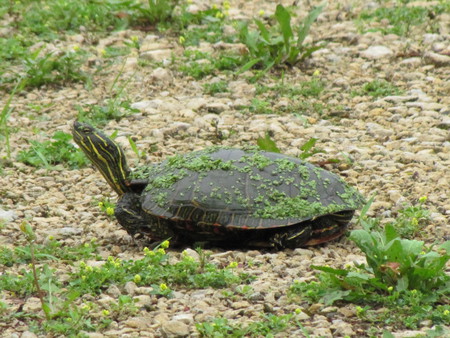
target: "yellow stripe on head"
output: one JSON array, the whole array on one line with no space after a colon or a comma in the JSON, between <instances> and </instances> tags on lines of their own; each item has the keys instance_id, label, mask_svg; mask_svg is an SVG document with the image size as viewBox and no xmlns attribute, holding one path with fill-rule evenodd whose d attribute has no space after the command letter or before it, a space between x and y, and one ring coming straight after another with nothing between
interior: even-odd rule
<instances>
[{"instance_id":1,"label":"yellow stripe on head","mask_svg":"<svg viewBox=\"0 0 450 338\"><path fill-rule=\"evenodd\" d=\"M73 127L73 136L74 140L105 178L112 188L120 195L127 191L131 191L127 184L127 180L130 173L124 153L120 146L108 137L91 126L87 124L75 121Z\"/></svg>"}]
</instances>

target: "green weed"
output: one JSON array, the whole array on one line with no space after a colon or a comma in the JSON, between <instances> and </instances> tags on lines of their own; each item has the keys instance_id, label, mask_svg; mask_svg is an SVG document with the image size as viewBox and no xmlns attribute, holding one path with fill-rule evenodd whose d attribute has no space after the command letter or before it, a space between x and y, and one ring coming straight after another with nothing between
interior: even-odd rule
<instances>
[{"instance_id":1,"label":"green weed","mask_svg":"<svg viewBox=\"0 0 450 338\"><path fill-rule=\"evenodd\" d=\"M36 50L23 58L22 63L22 71L12 76L4 78L3 83L19 82L24 78L24 87L33 88L40 87L44 85L53 85L64 84L70 82L82 82L88 84L90 83L90 75L81 69L85 61L86 55L82 50L66 52L60 55L53 53L49 53L40 57L41 50Z\"/></svg>"},{"instance_id":2,"label":"green weed","mask_svg":"<svg viewBox=\"0 0 450 338\"><path fill-rule=\"evenodd\" d=\"M431 247L427 247L423 241L404 239L399 237L393 225L389 223L383 230L377 231L370 229L374 222L366 222L366 213L371 202L362 211L360 221L364 229L352 231L350 237L363 252L366 256L367 264L355 264L343 269L339 269L323 266L311 266L315 269L321 271L318 277L320 282L303 283L295 282L289 291L293 294L299 294L313 302L322 302L327 305L342 301L367 305L363 308L357 308L357 313L359 317L372 322L382 322L400 328L416 328L422 320L430 320L435 324L450 325L450 306L443 299L449 296L450 284L450 277L445 271L446 264L450 259L450 241L443 243L435 250ZM372 310L372 307L385 307L385 311Z\"/></svg>"},{"instance_id":3,"label":"green weed","mask_svg":"<svg viewBox=\"0 0 450 338\"><path fill-rule=\"evenodd\" d=\"M281 152L279 148L277 146L275 142L276 141L273 141L271 137L270 132L266 132L264 138L261 138L261 137L257 139L257 144L259 148L260 149L266 151L277 153L279 153Z\"/></svg>"},{"instance_id":4,"label":"green weed","mask_svg":"<svg viewBox=\"0 0 450 338\"><path fill-rule=\"evenodd\" d=\"M411 31L411 27L423 25L430 22L432 18L446 10L444 6L439 5L437 6L424 7L418 6L409 7L405 6L381 7L371 11L365 11L360 14L359 19L364 32L371 31L379 31L385 34L396 34L400 36L408 35ZM379 22L382 20L388 20L388 24L384 24L374 27L370 27L370 22Z\"/></svg>"},{"instance_id":5,"label":"green weed","mask_svg":"<svg viewBox=\"0 0 450 338\"><path fill-rule=\"evenodd\" d=\"M228 82L222 80L217 82L207 83L203 84L203 86L205 94L212 95L219 93L227 92L228 90Z\"/></svg>"},{"instance_id":6,"label":"green weed","mask_svg":"<svg viewBox=\"0 0 450 338\"><path fill-rule=\"evenodd\" d=\"M61 164L65 165L72 169L79 168L87 165L87 158L70 142L72 139L72 135L57 130L52 137L53 141L48 140L43 142L33 141L29 141L30 145L30 149L21 151L18 153L17 160L26 164L37 167L42 167L50 169L56 165Z\"/></svg>"},{"instance_id":7,"label":"green weed","mask_svg":"<svg viewBox=\"0 0 450 338\"><path fill-rule=\"evenodd\" d=\"M100 210L105 214L110 217L112 217L114 216L115 204L114 202L111 202L109 198L105 198L100 201L97 204Z\"/></svg>"},{"instance_id":8,"label":"green weed","mask_svg":"<svg viewBox=\"0 0 450 338\"><path fill-rule=\"evenodd\" d=\"M277 316L272 314L264 314L261 321L252 322L246 326L243 326L237 323L231 323L227 318L216 318L212 321L199 323L196 324L196 328L203 337L250 337L272 337L278 333L285 331L288 328L293 316L292 314L281 315Z\"/></svg>"},{"instance_id":9,"label":"green weed","mask_svg":"<svg viewBox=\"0 0 450 338\"><path fill-rule=\"evenodd\" d=\"M368 95L376 98L388 96L393 95L402 95L403 91L391 83L384 80L375 80L366 83L358 90L352 91L351 95L353 96L364 95Z\"/></svg>"},{"instance_id":10,"label":"green weed","mask_svg":"<svg viewBox=\"0 0 450 338\"><path fill-rule=\"evenodd\" d=\"M273 67L282 64L294 65L310 56L315 51L322 47L318 45L305 45L304 41L309 33L311 26L317 18L323 9L323 5L315 8L311 11L301 24L296 27L295 32L291 24L291 14L281 5L277 5L276 11L274 16L278 26L272 26L268 28L262 21L255 19L254 22L257 26L257 30L249 30L247 22L243 22L238 25L239 40L247 46L249 54L249 61L242 67L241 72L249 69L253 67L263 68L262 75Z\"/></svg>"},{"instance_id":11,"label":"green weed","mask_svg":"<svg viewBox=\"0 0 450 338\"><path fill-rule=\"evenodd\" d=\"M145 254L144 258L138 260L126 261L111 257L100 267L91 267L82 262L78 271L74 273L72 281L70 283L71 287L83 294L88 293L96 294L111 284L123 284L131 280L136 281L135 276L139 274L138 285L156 285L158 289L154 290L159 294L170 293L171 288L166 285L183 285L183 287L199 288L210 287L219 288L243 281L248 277L235 275L232 268L220 269L216 266L210 263L202 264L193 260L191 256L186 256L179 262L170 265L167 261L168 257L163 247L152 251L147 249L144 250ZM162 283L166 286L161 287Z\"/></svg>"},{"instance_id":12,"label":"green weed","mask_svg":"<svg viewBox=\"0 0 450 338\"><path fill-rule=\"evenodd\" d=\"M0 113L0 140L2 140L5 142L1 142L5 145L7 155L7 159L11 158L10 134L10 129L8 125L8 119L14 109L11 107L11 103L15 96L17 92L18 92L24 88L27 80L23 79L18 80L15 86L11 92Z\"/></svg>"},{"instance_id":13,"label":"green weed","mask_svg":"<svg viewBox=\"0 0 450 338\"><path fill-rule=\"evenodd\" d=\"M16 2L17 6L13 10L21 14L16 16L15 15L17 28L26 34L33 34L49 40L57 37L63 32L79 32L81 27L92 32L101 32L126 28L128 25L129 16L125 15L116 15L116 13L124 12L125 13L131 9L132 1L107 1L95 2L83 0L79 1L59 0L47 0L44 7L40 2Z\"/></svg>"}]
</instances>

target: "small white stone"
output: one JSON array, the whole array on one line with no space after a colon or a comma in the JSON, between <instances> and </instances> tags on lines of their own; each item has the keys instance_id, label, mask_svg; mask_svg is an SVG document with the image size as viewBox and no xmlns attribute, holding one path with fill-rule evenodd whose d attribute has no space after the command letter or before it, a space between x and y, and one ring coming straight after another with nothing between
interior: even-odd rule
<instances>
[{"instance_id":1,"label":"small white stone","mask_svg":"<svg viewBox=\"0 0 450 338\"><path fill-rule=\"evenodd\" d=\"M184 322L175 320L171 320L171 321L164 322L161 326L161 331L163 335L163 337L172 338L185 337L189 335L190 331L189 332L189 327Z\"/></svg>"},{"instance_id":2,"label":"small white stone","mask_svg":"<svg viewBox=\"0 0 450 338\"><path fill-rule=\"evenodd\" d=\"M18 218L18 215L12 210L6 210L0 209L0 220L1 220L5 222L10 222Z\"/></svg>"},{"instance_id":3,"label":"small white stone","mask_svg":"<svg viewBox=\"0 0 450 338\"><path fill-rule=\"evenodd\" d=\"M384 46L372 46L367 49L361 53L362 56L369 59L379 59L389 57L393 55L393 51L388 48Z\"/></svg>"},{"instance_id":4,"label":"small white stone","mask_svg":"<svg viewBox=\"0 0 450 338\"><path fill-rule=\"evenodd\" d=\"M143 51L140 55L141 58L146 60L160 62L166 59L167 59L171 58L172 52L172 50L168 49L164 49L160 50L152 50L144 52Z\"/></svg>"}]
</instances>

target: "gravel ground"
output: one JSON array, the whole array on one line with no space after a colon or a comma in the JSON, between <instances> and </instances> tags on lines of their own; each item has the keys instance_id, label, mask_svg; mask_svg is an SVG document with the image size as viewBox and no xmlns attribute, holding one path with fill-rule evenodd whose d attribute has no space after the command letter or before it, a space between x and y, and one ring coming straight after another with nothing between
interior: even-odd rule
<instances>
[{"instance_id":1,"label":"gravel ground","mask_svg":"<svg viewBox=\"0 0 450 338\"><path fill-rule=\"evenodd\" d=\"M327 46L317 52L301 67L286 69L283 80L285 84L299 84L316 76L325 82L325 91L311 101L327 105L323 113L288 110L295 102L289 97L277 97L272 110L281 114L254 114L241 109L255 97L256 86L246 81L246 76L210 76L197 81L180 73L170 61L170 54L180 56L183 52L177 38L138 31L122 31L101 39L97 47L121 44L136 34L142 42L140 53L128 56L120 79L129 81L125 91L139 112L107 125L103 130L108 134L118 130L117 141L123 145L132 165L136 156L130 148L126 136L132 135L139 149L147 153L145 161L160 161L170 155L197 150L217 143L236 147L252 144L268 130L283 153L295 156L300 154L299 147L311 137L318 138L318 146L326 151L308 159L316 163L336 157L342 162L327 166L367 196L377 194L369 214L388 222L405 203L414 203L422 196L428 196L426 206L431 212L431 219L420 238L429 243L449 238L450 234L450 114L450 14L443 14L439 20L440 34L429 34L419 30L404 37L376 32L360 34L353 19L358 12L377 3L331 1L310 33L313 39L329 41ZM100 174L91 167L78 170L53 170L37 169L14 160L19 151L29 147L29 140L44 141L57 130L68 132L77 114L76 105L101 104L109 94L109 87L123 67L120 63L94 77L94 87L91 91L79 84L53 88L42 88L20 93L12 102L16 112L9 118L13 159L0 176L0 210L12 212L14 217L0 231L0 245L11 247L25 242L17 226L25 219L34 227L39 242L44 244L51 235L67 246L83 244L97 237L101 256L105 258L110 255L126 259L140 257L141 250L120 227L116 221L100 212L93 202L106 196L114 200L115 195ZM328 265L338 268L354 261L364 261L364 257L352 242L344 238L322 246L275 252L240 250L226 251L215 249L208 250L214 262L226 265L233 261L239 262L239 270L258 277L251 283L254 293L252 297L237 296L231 300L219 289L186 290L178 287L172 299L149 297L148 289L131 284L126 287L112 287L92 301L99 303L122 293L137 297L142 308L137 315L113 323L102 333L89 334L93 337L199 336L193 325L220 315L243 324L260 319L260 313L286 314L302 307L301 324L315 337L365 336L370 324L357 319L354 304L327 307L320 303L306 309L303 303L291 303L286 292L294 280L310 280L314 274L309 265ZM387 80L403 90L403 94L376 98L369 96L352 96L350 92L375 79ZM261 1L231 1L230 17L248 17L262 9L268 14L274 12L275 4ZM7 292L0 297L13 308L20 307L39 314L39 300L34 297L18 300ZM3 330L3 337L32 337L25 323L18 320ZM59 50L75 45L88 45L84 35L76 35L46 48ZM229 91L212 96L204 93L202 84L229 81ZM50 264L62 277L72 270L63 262L54 262ZM199 48L215 52L221 48L238 48L224 44L213 45L204 43ZM270 86L278 83L280 72L274 76L266 76L258 83ZM292 327L278 336L303 336L298 327ZM158 66L139 66L138 61L145 59L164 61ZM30 104L45 107L40 113L30 109ZM225 139L217 140L216 122ZM102 63L100 55L90 59L91 64ZM180 256L180 251L173 250L168 254L175 259ZM411 336L414 332L401 331L396 336ZM145 304L151 304L153 311L145 311ZM4 104L8 96L2 95L0 102ZM2 146L0 157L7 156ZM200 7L206 4L194 2Z\"/></svg>"}]
</instances>

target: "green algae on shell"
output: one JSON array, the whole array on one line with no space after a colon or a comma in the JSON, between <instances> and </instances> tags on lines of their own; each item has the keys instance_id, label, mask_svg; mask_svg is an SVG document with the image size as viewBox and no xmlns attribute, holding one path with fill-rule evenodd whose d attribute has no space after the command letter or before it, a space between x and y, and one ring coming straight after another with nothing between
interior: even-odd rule
<instances>
[{"instance_id":1,"label":"green algae on shell","mask_svg":"<svg viewBox=\"0 0 450 338\"><path fill-rule=\"evenodd\" d=\"M247 226L260 227L261 219L266 220L261 227L285 226L335 212L358 209L364 202L363 197L354 189L334 174L302 160L284 155L249 149L243 150L218 147L211 147L200 151L170 157L163 162L150 167L139 168L132 174L132 178L147 179L148 184L141 198L142 206L148 213L170 218L174 214L185 216L198 210L219 215L226 214L234 220L227 225L233 227Z\"/></svg>"}]
</instances>

